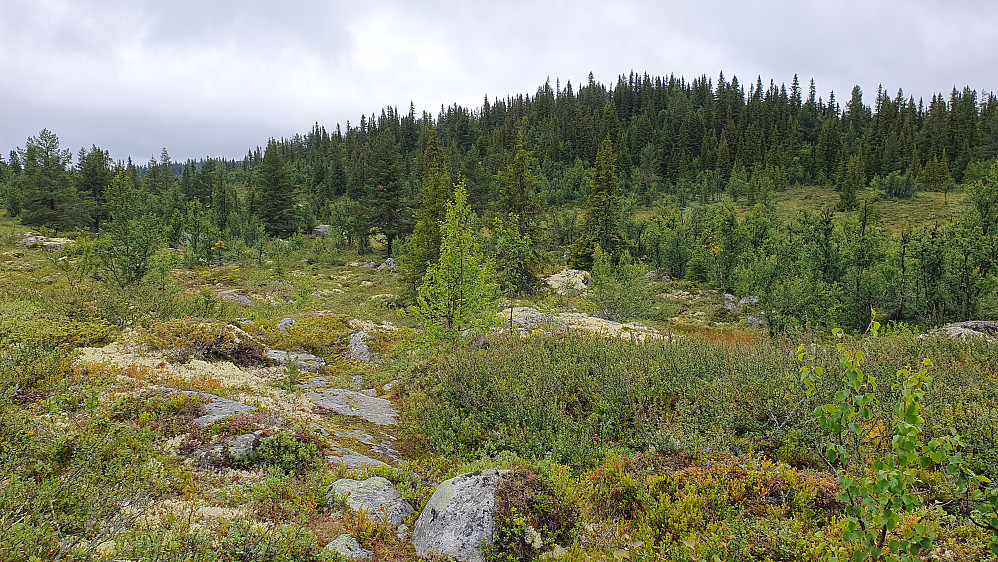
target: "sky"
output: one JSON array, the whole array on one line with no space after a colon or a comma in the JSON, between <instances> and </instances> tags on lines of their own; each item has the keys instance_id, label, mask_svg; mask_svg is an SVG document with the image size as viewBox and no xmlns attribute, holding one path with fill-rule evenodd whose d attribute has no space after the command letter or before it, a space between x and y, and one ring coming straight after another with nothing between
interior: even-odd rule
<instances>
[{"instance_id":1,"label":"sky","mask_svg":"<svg viewBox=\"0 0 998 562\"><path fill-rule=\"evenodd\" d=\"M147 162L166 148L175 162L204 156L238 158L270 139L308 132L316 121L331 130L389 106L437 115L442 104L479 108L484 99L534 93L547 80L583 84L591 71L598 82L609 85L632 71L657 76L737 76L745 85L758 77L789 85L796 73L805 87L813 77L819 95L827 100L830 90L843 105L854 85L860 86L869 105L880 85L893 96L900 89L918 99L964 87L990 92L998 88L998 2L953 0L806 0L682 2L668 0L560 1L297 1L0 0L0 154L6 154L45 127L59 135L62 147L75 151L96 144L117 160Z\"/></svg>"}]
</instances>

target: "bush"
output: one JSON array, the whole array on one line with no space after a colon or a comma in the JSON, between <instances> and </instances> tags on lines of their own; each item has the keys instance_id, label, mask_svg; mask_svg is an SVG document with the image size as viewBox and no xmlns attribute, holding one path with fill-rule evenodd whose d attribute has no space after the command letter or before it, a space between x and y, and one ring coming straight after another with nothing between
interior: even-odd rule
<instances>
[{"instance_id":1,"label":"bush","mask_svg":"<svg viewBox=\"0 0 998 562\"><path fill-rule=\"evenodd\" d=\"M152 348L164 352L176 361L185 362L192 359L207 360L226 360L242 366L265 363L266 359L263 353L263 346L242 334L226 323L198 318L184 318L156 324L139 337L139 342Z\"/></svg>"}]
</instances>

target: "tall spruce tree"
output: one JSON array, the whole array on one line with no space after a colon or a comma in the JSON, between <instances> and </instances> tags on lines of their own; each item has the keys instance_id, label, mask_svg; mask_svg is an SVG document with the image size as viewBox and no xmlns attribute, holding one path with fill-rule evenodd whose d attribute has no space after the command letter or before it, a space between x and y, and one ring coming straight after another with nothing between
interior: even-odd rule
<instances>
[{"instance_id":1,"label":"tall spruce tree","mask_svg":"<svg viewBox=\"0 0 998 562\"><path fill-rule=\"evenodd\" d=\"M293 233L298 229L293 184L290 170L275 139L269 139L261 165L257 169L258 196L257 197L258 213L269 233L283 236Z\"/></svg>"},{"instance_id":2,"label":"tall spruce tree","mask_svg":"<svg viewBox=\"0 0 998 562\"><path fill-rule=\"evenodd\" d=\"M571 248L570 265L580 269L591 269L593 262L593 253L597 245L615 261L626 247L625 238L620 228L620 218L619 201L621 190L617 183L615 168L615 160L612 141L607 135L597 153L593 173L592 188L586 206L583 233Z\"/></svg>"},{"instance_id":3,"label":"tall spruce tree","mask_svg":"<svg viewBox=\"0 0 998 562\"><path fill-rule=\"evenodd\" d=\"M20 191L21 219L26 225L43 226L63 230L90 226L92 201L78 191L68 168L71 161L70 150L60 148L58 136L44 128L37 137L31 137L27 140L26 147L20 154L23 170L16 180L16 188Z\"/></svg>"}]
</instances>

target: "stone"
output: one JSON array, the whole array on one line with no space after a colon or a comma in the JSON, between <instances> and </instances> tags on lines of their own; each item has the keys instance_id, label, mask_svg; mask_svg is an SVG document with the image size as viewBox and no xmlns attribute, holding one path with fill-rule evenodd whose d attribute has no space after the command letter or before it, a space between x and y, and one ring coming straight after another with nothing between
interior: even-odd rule
<instances>
[{"instance_id":1,"label":"stone","mask_svg":"<svg viewBox=\"0 0 998 562\"><path fill-rule=\"evenodd\" d=\"M288 328L292 326L297 322L292 318L284 318L277 323L277 328L282 332L286 332Z\"/></svg>"},{"instance_id":2,"label":"stone","mask_svg":"<svg viewBox=\"0 0 998 562\"><path fill-rule=\"evenodd\" d=\"M330 485L326 493L326 500L331 506L341 499L351 508L357 511L364 511L370 519L396 526L402 524L414 511L413 507L403 499L389 480L376 476L364 480L340 479Z\"/></svg>"},{"instance_id":3,"label":"stone","mask_svg":"<svg viewBox=\"0 0 998 562\"><path fill-rule=\"evenodd\" d=\"M737 303L738 298L733 295L729 294L724 294L724 304L725 308L729 311L733 311L737 309Z\"/></svg>"},{"instance_id":4,"label":"stone","mask_svg":"<svg viewBox=\"0 0 998 562\"><path fill-rule=\"evenodd\" d=\"M357 560L370 559L374 552L364 549L355 538L348 534L342 534L326 545L323 549L333 551L337 553L341 556L351 560Z\"/></svg>"},{"instance_id":5,"label":"stone","mask_svg":"<svg viewBox=\"0 0 998 562\"><path fill-rule=\"evenodd\" d=\"M447 557L464 562L484 562L485 558L480 549L483 544L490 545L494 539L496 495L504 473L493 468L483 471L463 474L442 482L433 494L414 525L412 538L417 554L422 557L436 556Z\"/></svg>"},{"instance_id":6,"label":"stone","mask_svg":"<svg viewBox=\"0 0 998 562\"><path fill-rule=\"evenodd\" d=\"M370 348L367 343L370 335L367 330L360 330L350 334L346 357L366 362L370 362L372 357Z\"/></svg>"},{"instance_id":7,"label":"stone","mask_svg":"<svg viewBox=\"0 0 998 562\"><path fill-rule=\"evenodd\" d=\"M751 315L746 318L747 323L752 327L761 328L767 326L767 321L764 316L756 315Z\"/></svg>"},{"instance_id":8,"label":"stone","mask_svg":"<svg viewBox=\"0 0 998 562\"><path fill-rule=\"evenodd\" d=\"M197 395L210 401L204 407L206 414L195 419L193 423L201 427L204 427L214 422L224 418L236 415L250 413L256 410L256 408L230 399L223 398L213 394L194 391L171 389L165 389L172 393L191 395Z\"/></svg>"},{"instance_id":9,"label":"stone","mask_svg":"<svg viewBox=\"0 0 998 562\"><path fill-rule=\"evenodd\" d=\"M535 329L548 327L558 332L563 332L567 330L592 332L600 335L618 337L643 341L650 339L664 339L665 335L650 327L636 323L624 323L616 322L575 312L543 313L531 307L515 307L499 312L499 317L505 326L509 326L511 315L513 325L523 333Z\"/></svg>"},{"instance_id":10,"label":"stone","mask_svg":"<svg viewBox=\"0 0 998 562\"><path fill-rule=\"evenodd\" d=\"M588 288L590 281L590 276L589 272L571 269L566 269L549 277L544 279L545 284L547 285L557 293L563 295L573 293L585 292Z\"/></svg>"},{"instance_id":11,"label":"stone","mask_svg":"<svg viewBox=\"0 0 998 562\"><path fill-rule=\"evenodd\" d=\"M312 236L319 237L327 237L331 235L331 226L326 224L320 224L315 227L311 232Z\"/></svg>"},{"instance_id":12,"label":"stone","mask_svg":"<svg viewBox=\"0 0 998 562\"><path fill-rule=\"evenodd\" d=\"M21 240L20 244L25 247L32 248L38 248L50 251L61 251L65 246L74 242L72 239L62 238L51 238L36 235L27 237Z\"/></svg>"},{"instance_id":13,"label":"stone","mask_svg":"<svg viewBox=\"0 0 998 562\"><path fill-rule=\"evenodd\" d=\"M386 270L390 271L396 269L397 265L393 258L389 257L384 263L377 268L379 271Z\"/></svg>"},{"instance_id":14,"label":"stone","mask_svg":"<svg viewBox=\"0 0 998 562\"><path fill-rule=\"evenodd\" d=\"M960 322L952 323L922 335L918 338L923 339L929 336L947 336L951 338L961 339L981 337L985 338L988 342L993 342L998 335L998 321L989 321L972 320Z\"/></svg>"},{"instance_id":15,"label":"stone","mask_svg":"<svg viewBox=\"0 0 998 562\"><path fill-rule=\"evenodd\" d=\"M228 448L229 454L233 459L245 459L251 457L255 454L256 450L260 443L260 435L256 433L249 433L235 437Z\"/></svg>"},{"instance_id":16,"label":"stone","mask_svg":"<svg viewBox=\"0 0 998 562\"><path fill-rule=\"evenodd\" d=\"M252 326L256 324L253 320L246 318L237 318L236 321L237 322L241 325L248 326Z\"/></svg>"},{"instance_id":17,"label":"stone","mask_svg":"<svg viewBox=\"0 0 998 562\"><path fill-rule=\"evenodd\" d=\"M751 295L741 298L738 303L738 307L740 308L747 305L751 305L758 304L759 300L759 297Z\"/></svg>"},{"instance_id":18,"label":"stone","mask_svg":"<svg viewBox=\"0 0 998 562\"><path fill-rule=\"evenodd\" d=\"M644 276L646 280L653 280L651 281L657 280L659 276L657 271L653 270L645 274Z\"/></svg>"},{"instance_id":19,"label":"stone","mask_svg":"<svg viewBox=\"0 0 998 562\"><path fill-rule=\"evenodd\" d=\"M300 260L300 263L304 265L311 265L313 261L308 258L304 258Z\"/></svg>"},{"instance_id":20,"label":"stone","mask_svg":"<svg viewBox=\"0 0 998 562\"><path fill-rule=\"evenodd\" d=\"M235 302L243 306L247 306L247 307L252 305L252 301L249 297L240 294L234 290L222 291L219 296L223 300Z\"/></svg>"},{"instance_id":21,"label":"stone","mask_svg":"<svg viewBox=\"0 0 998 562\"><path fill-rule=\"evenodd\" d=\"M378 266L378 264L374 262L368 262L360 266L361 268L372 269L376 269Z\"/></svg>"},{"instance_id":22,"label":"stone","mask_svg":"<svg viewBox=\"0 0 998 562\"><path fill-rule=\"evenodd\" d=\"M344 416L355 416L379 425L396 425L397 412L389 400L383 398L371 397L357 391L342 389L329 389L322 391L312 391L310 397L313 403L318 410Z\"/></svg>"},{"instance_id":23,"label":"stone","mask_svg":"<svg viewBox=\"0 0 998 562\"><path fill-rule=\"evenodd\" d=\"M332 464L336 466L342 465L349 469L354 469L377 466L389 466L384 462L345 447L334 447L333 451L335 454L327 456L327 460Z\"/></svg>"},{"instance_id":24,"label":"stone","mask_svg":"<svg viewBox=\"0 0 998 562\"><path fill-rule=\"evenodd\" d=\"M280 365L284 365L289 360L293 361L300 370L312 373L322 373L326 365L324 359L314 355L302 352L290 352L266 348L264 351L265 356L271 361Z\"/></svg>"}]
</instances>

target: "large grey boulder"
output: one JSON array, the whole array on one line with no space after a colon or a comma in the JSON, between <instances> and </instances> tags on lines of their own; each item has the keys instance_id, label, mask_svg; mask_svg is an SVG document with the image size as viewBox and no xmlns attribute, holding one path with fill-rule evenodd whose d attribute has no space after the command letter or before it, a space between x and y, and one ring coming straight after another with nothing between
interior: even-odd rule
<instances>
[{"instance_id":1,"label":"large grey boulder","mask_svg":"<svg viewBox=\"0 0 998 562\"><path fill-rule=\"evenodd\" d=\"M326 365L324 359L314 355L302 352L291 352L266 348L263 353L268 359L277 364L282 365L289 361L293 361L300 370L315 373L322 373Z\"/></svg>"},{"instance_id":2,"label":"large grey boulder","mask_svg":"<svg viewBox=\"0 0 998 562\"><path fill-rule=\"evenodd\" d=\"M494 538L496 495L505 472L494 469L488 470L460 475L445 481L439 485L414 525L412 538L417 554L422 557L435 556L448 557L464 562L484 562L484 557L480 549L483 544L491 544Z\"/></svg>"},{"instance_id":3,"label":"large grey boulder","mask_svg":"<svg viewBox=\"0 0 998 562\"><path fill-rule=\"evenodd\" d=\"M331 484L327 490L326 497L327 503L335 504L341 497L348 506L357 511L364 510L370 519L396 526L402 524L414 511L411 505L402 498L391 482L382 477L373 477L366 480L341 479Z\"/></svg>"},{"instance_id":4,"label":"large grey boulder","mask_svg":"<svg viewBox=\"0 0 998 562\"><path fill-rule=\"evenodd\" d=\"M323 548L336 552L346 559L355 560L370 559L374 553L363 548L355 538L348 534L342 534Z\"/></svg>"},{"instance_id":5,"label":"large grey boulder","mask_svg":"<svg viewBox=\"0 0 998 562\"><path fill-rule=\"evenodd\" d=\"M246 307L251 306L253 303L249 297L240 294L234 290L220 292L220 297L222 300L231 301Z\"/></svg>"},{"instance_id":6,"label":"large grey boulder","mask_svg":"<svg viewBox=\"0 0 998 562\"><path fill-rule=\"evenodd\" d=\"M972 320L960 322L952 323L922 335L918 337L923 339L927 336L933 336L942 335L957 339L961 339L982 337L989 341L993 341L998 335L998 321L989 321Z\"/></svg>"}]
</instances>

